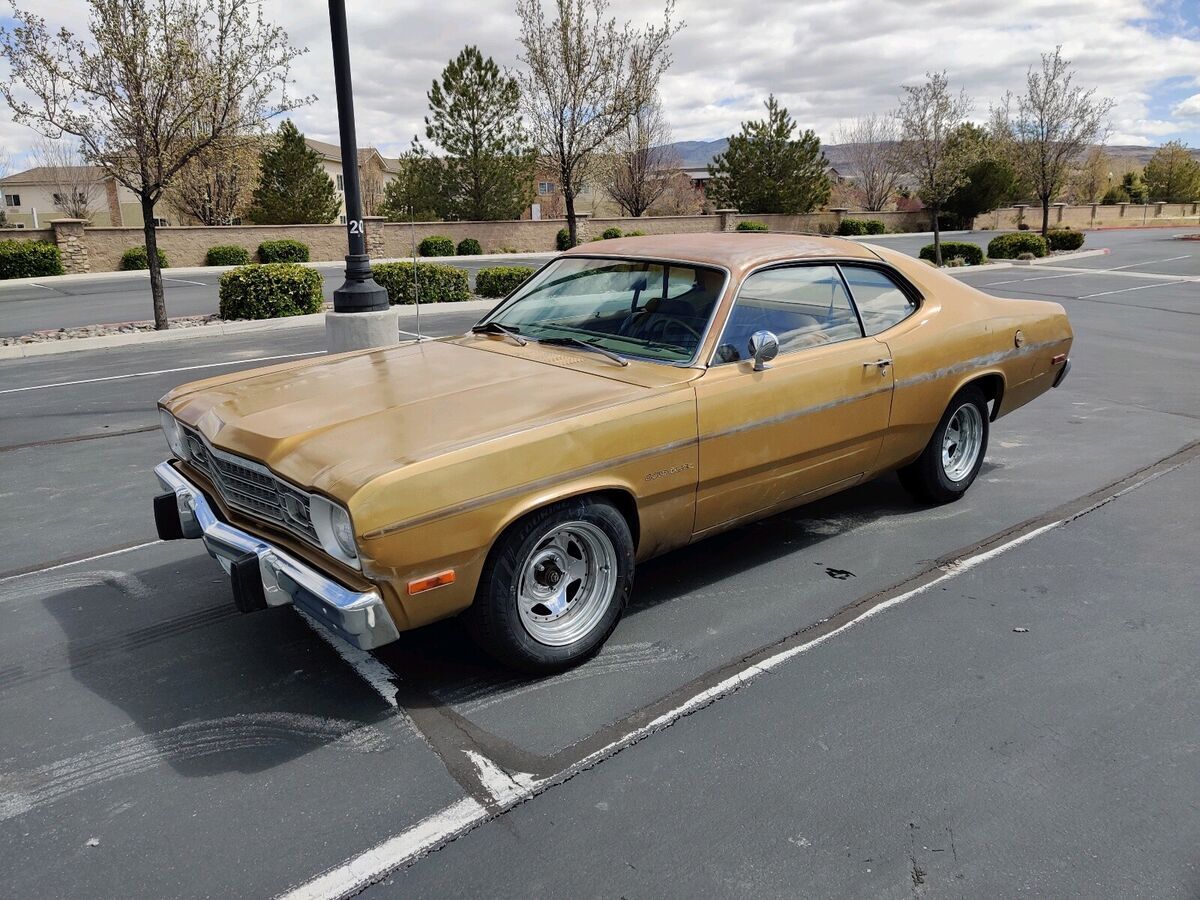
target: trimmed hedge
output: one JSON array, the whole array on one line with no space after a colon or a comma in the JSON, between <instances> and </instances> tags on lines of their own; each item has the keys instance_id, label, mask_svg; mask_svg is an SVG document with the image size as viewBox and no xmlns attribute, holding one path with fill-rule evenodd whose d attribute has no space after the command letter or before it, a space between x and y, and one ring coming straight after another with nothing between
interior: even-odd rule
<instances>
[{"instance_id":1,"label":"trimmed hedge","mask_svg":"<svg viewBox=\"0 0 1200 900\"><path fill-rule=\"evenodd\" d=\"M297 263L308 262L310 257L308 244L292 239L281 239L261 242L257 251L260 262L265 264L272 263Z\"/></svg>"},{"instance_id":2,"label":"trimmed hedge","mask_svg":"<svg viewBox=\"0 0 1200 900\"><path fill-rule=\"evenodd\" d=\"M426 257L442 257L455 255L455 245L452 239L446 236L438 235L431 235L421 240L419 244L419 255Z\"/></svg>"},{"instance_id":3,"label":"trimmed hedge","mask_svg":"<svg viewBox=\"0 0 1200 900\"><path fill-rule=\"evenodd\" d=\"M483 252L480 242L473 238L466 238L459 242L456 248L456 255L460 256L473 255L481 255Z\"/></svg>"},{"instance_id":4,"label":"trimmed hedge","mask_svg":"<svg viewBox=\"0 0 1200 900\"><path fill-rule=\"evenodd\" d=\"M961 258L969 265L982 265L984 256L983 249L977 245L965 242L943 241L941 245L942 260L947 263L953 258ZM930 243L922 247L918 258L931 261L935 261L935 251L934 244Z\"/></svg>"},{"instance_id":5,"label":"trimmed hedge","mask_svg":"<svg viewBox=\"0 0 1200 900\"><path fill-rule=\"evenodd\" d=\"M56 245L43 241L0 240L0 280L28 277L43 277L63 274L60 251Z\"/></svg>"},{"instance_id":6,"label":"trimmed hedge","mask_svg":"<svg viewBox=\"0 0 1200 900\"><path fill-rule=\"evenodd\" d=\"M622 237L622 230L618 227L609 227L603 231L601 237L605 240L618 238Z\"/></svg>"},{"instance_id":7,"label":"trimmed hedge","mask_svg":"<svg viewBox=\"0 0 1200 900\"><path fill-rule=\"evenodd\" d=\"M836 233L841 236L854 236L884 234L886 229L882 221L871 219L844 218L838 225Z\"/></svg>"},{"instance_id":8,"label":"trimmed hedge","mask_svg":"<svg viewBox=\"0 0 1200 900\"><path fill-rule=\"evenodd\" d=\"M568 228L561 228L556 234L556 250L563 251L570 249L572 245L570 241L570 234Z\"/></svg>"},{"instance_id":9,"label":"trimmed hedge","mask_svg":"<svg viewBox=\"0 0 1200 900\"><path fill-rule=\"evenodd\" d=\"M148 256L145 246L137 246L129 249L123 253L118 268L123 271L145 270L149 269ZM167 257L161 248L156 248L160 268L167 268L169 264Z\"/></svg>"},{"instance_id":10,"label":"trimmed hedge","mask_svg":"<svg viewBox=\"0 0 1200 900\"><path fill-rule=\"evenodd\" d=\"M736 227L736 232L743 232L764 233L769 231L769 227L763 222L755 220L747 220L738 223Z\"/></svg>"},{"instance_id":11,"label":"trimmed hedge","mask_svg":"<svg viewBox=\"0 0 1200 900\"><path fill-rule=\"evenodd\" d=\"M206 265L210 266L241 265L246 265L250 263L250 254L245 248L234 245L218 245L208 249L206 256Z\"/></svg>"},{"instance_id":12,"label":"trimmed hedge","mask_svg":"<svg viewBox=\"0 0 1200 900\"><path fill-rule=\"evenodd\" d=\"M1051 251L1067 251L1076 250L1083 246L1086 236L1081 232L1066 228L1048 230L1047 237L1048 246Z\"/></svg>"},{"instance_id":13,"label":"trimmed hedge","mask_svg":"<svg viewBox=\"0 0 1200 900\"><path fill-rule=\"evenodd\" d=\"M446 302L460 302L470 299L468 276L465 270L442 264L428 263L416 263L416 279L421 303ZM390 304L411 304L415 303L413 262L394 262L374 265L372 269L375 281L387 290Z\"/></svg>"},{"instance_id":14,"label":"trimmed hedge","mask_svg":"<svg viewBox=\"0 0 1200 900\"><path fill-rule=\"evenodd\" d=\"M267 263L242 266L223 273L219 283L219 312L222 319L266 319L316 313L323 307L322 276L317 270L293 263Z\"/></svg>"},{"instance_id":15,"label":"trimmed hedge","mask_svg":"<svg viewBox=\"0 0 1200 900\"><path fill-rule=\"evenodd\" d=\"M1022 253L1031 253L1038 258L1046 256L1048 252L1048 245L1046 239L1039 234L1028 232L1011 232L994 237L988 244L987 253L988 257L994 259L1010 259L1019 258Z\"/></svg>"},{"instance_id":16,"label":"trimmed hedge","mask_svg":"<svg viewBox=\"0 0 1200 900\"><path fill-rule=\"evenodd\" d=\"M535 271L532 267L524 266L496 266L479 270L476 277L476 293L482 297L491 298L505 297L526 281Z\"/></svg>"}]
</instances>

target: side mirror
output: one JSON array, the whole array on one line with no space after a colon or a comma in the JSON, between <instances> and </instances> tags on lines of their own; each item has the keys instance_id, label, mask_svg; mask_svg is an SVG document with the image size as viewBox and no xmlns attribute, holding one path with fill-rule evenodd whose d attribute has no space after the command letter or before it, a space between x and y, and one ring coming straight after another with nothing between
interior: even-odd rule
<instances>
[{"instance_id":1,"label":"side mirror","mask_svg":"<svg viewBox=\"0 0 1200 900\"><path fill-rule=\"evenodd\" d=\"M767 364L777 356L779 348L778 339L774 333L766 330L761 330L753 333L748 341L748 352L753 361L753 371L762 371L768 368Z\"/></svg>"}]
</instances>

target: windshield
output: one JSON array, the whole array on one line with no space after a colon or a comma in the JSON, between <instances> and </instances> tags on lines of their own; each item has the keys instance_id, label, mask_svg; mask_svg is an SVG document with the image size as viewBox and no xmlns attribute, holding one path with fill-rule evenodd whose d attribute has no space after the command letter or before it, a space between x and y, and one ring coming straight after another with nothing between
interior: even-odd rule
<instances>
[{"instance_id":1,"label":"windshield","mask_svg":"<svg viewBox=\"0 0 1200 900\"><path fill-rule=\"evenodd\" d=\"M721 291L726 276L719 270L679 263L570 257L555 260L518 291L502 308L486 320L530 340L573 339L620 354L671 363L689 362L694 358Z\"/></svg>"}]
</instances>

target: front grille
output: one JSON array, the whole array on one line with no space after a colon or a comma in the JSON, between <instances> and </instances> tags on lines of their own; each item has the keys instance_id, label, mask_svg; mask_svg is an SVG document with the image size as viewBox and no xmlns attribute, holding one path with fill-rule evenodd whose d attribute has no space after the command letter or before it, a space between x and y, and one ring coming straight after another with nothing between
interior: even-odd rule
<instances>
[{"instance_id":1,"label":"front grille","mask_svg":"<svg viewBox=\"0 0 1200 900\"><path fill-rule=\"evenodd\" d=\"M280 526L302 537L315 546L321 546L310 517L310 498L308 494L284 482L260 464L211 447L198 433L184 429L192 464L207 475L223 499L229 506Z\"/></svg>"}]
</instances>

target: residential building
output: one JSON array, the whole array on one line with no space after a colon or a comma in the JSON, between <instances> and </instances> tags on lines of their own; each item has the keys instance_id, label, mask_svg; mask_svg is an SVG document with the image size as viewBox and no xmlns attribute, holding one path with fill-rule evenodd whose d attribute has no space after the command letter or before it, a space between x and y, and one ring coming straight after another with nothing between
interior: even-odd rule
<instances>
[{"instance_id":1,"label":"residential building","mask_svg":"<svg viewBox=\"0 0 1200 900\"><path fill-rule=\"evenodd\" d=\"M0 180L4 211L9 227L24 228L44 227L49 221L71 217L59 207L59 195L64 182L86 190L90 202L92 224L98 226L139 226L143 224L140 202L135 194L96 166L72 166L70 176L64 177L48 167L36 167L10 175ZM168 224L168 219L164 217L161 224Z\"/></svg>"},{"instance_id":2,"label":"residential building","mask_svg":"<svg viewBox=\"0 0 1200 900\"><path fill-rule=\"evenodd\" d=\"M399 160L385 157L375 148L369 147L358 150L360 190L364 215L377 215L386 185L396 177L400 170ZM306 144L320 155L326 172L334 183L342 203L337 222L345 224L344 187L344 175L340 147L336 144L305 138Z\"/></svg>"}]
</instances>

